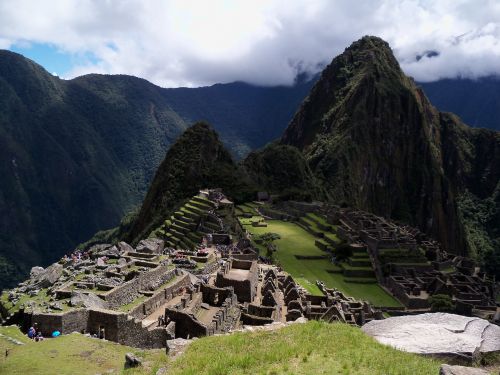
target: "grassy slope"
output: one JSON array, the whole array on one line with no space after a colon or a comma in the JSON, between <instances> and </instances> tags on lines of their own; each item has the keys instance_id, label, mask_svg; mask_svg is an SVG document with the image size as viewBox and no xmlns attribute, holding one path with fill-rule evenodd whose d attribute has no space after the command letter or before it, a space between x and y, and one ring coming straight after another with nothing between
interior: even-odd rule
<instances>
[{"instance_id":1,"label":"grassy slope","mask_svg":"<svg viewBox=\"0 0 500 375\"><path fill-rule=\"evenodd\" d=\"M46 340L40 343L28 342L15 327L0 327L0 333L28 343L21 346L13 344L0 335L0 374L91 374L102 373L155 374L159 367L168 366L171 375L186 374L360 374L434 374L438 372L439 362L431 359L399 351L380 344L356 328L341 324L329 324L317 322L290 326L276 331L265 331L249 333L239 333L223 336L214 336L197 340L187 349L186 353L170 364L163 350L139 350L100 340L88 338L78 334L73 334L54 339ZM123 370L125 352L132 352L143 358L145 364L143 368ZM6 359L3 354L7 348L11 348L9 355Z\"/></svg>"},{"instance_id":2,"label":"grassy slope","mask_svg":"<svg viewBox=\"0 0 500 375\"><path fill-rule=\"evenodd\" d=\"M358 284L345 282L342 274L334 274L326 272L327 269L332 269L333 265L327 260L297 260L294 255L325 255L326 253L317 248L314 244L315 238L309 233L294 223L275 220L268 220L268 227L253 227L245 224L245 228L252 233L257 235L269 232L280 233L281 239L276 241L278 248L276 255L277 259L286 271L288 272L307 289L310 293L321 294L315 283L317 279L325 282L328 287L335 287L350 296L362 299L367 300L378 306L399 306L399 303L376 284Z\"/></svg>"},{"instance_id":3,"label":"grassy slope","mask_svg":"<svg viewBox=\"0 0 500 375\"><path fill-rule=\"evenodd\" d=\"M173 363L169 373L173 375L202 374L332 374L413 374L438 374L439 362L431 359L399 351L380 344L356 328L341 324L328 324L314 321L306 324L293 325L277 331L265 331L249 333L238 333L228 336L206 338L195 342L188 348L185 354Z\"/></svg>"},{"instance_id":4,"label":"grassy slope","mask_svg":"<svg viewBox=\"0 0 500 375\"><path fill-rule=\"evenodd\" d=\"M77 334L65 335L55 339L47 339L42 342L36 343L27 339L16 327L0 327L0 333L5 336L0 336L0 374L34 374L39 375L66 374L70 375L79 374L116 373L122 371L127 374L154 374L157 368L164 364L167 359L164 350L140 350L110 342L90 338ZM132 352L143 359L145 363L144 368L137 370L131 369L124 371L124 360L126 352ZM26 343L25 345L17 345L6 340L5 335ZM8 357L4 355L6 349L10 349Z\"/></svg>"}]
</instances>

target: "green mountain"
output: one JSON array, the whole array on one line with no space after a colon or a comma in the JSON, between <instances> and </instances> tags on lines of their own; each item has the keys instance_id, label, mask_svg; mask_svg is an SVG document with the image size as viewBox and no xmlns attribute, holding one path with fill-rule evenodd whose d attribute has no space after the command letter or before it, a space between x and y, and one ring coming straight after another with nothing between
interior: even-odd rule
<instances>
[{"instance_id":1,"label":"green mountain","mask_svg":"<svg viewBox=\"0 0 500 375\"><path fill-rule=\"evenodd\" d=\"M456 79L444 79L432 82L419 83L430 100L439 110L452 112L460 116L462 120L470 126L487 128L495 130L500 130L500 77L496 76L490 76L477 79L454 78Z\"/></svg>"},{"instance_id":2,"label":"green mountain","mask_svg":"<svg viewBox=\"0 0 500 375\"><path fill-rule=\"evenodd\" d=\"M299 149L320 186L332 202L355 207L417 226L440 241L446 249L458 253L475 253L484 259L498 259L499 249L500 133L467 127L454 115L436 110L413 80L403 74L387 43L377 37L365 37L350 46L326 68L284 133L280 142ZM267 174L265 167L261 167L262 176ZM248 158L259 158L254 154Z\"/></svg>"},{"instance_id":3,"label":"green mountain","mask_svg":"<svg viewBox=\"0 0 500 375\"><path fill-rule=\"evenodd\" d=\"M230 151L239 158L251 149L263 146L284 128L312 84L308 81L298 82L295 86L266 88L239 83L196 89L162 89L142 79L123 75L111 76L93 74L66 81L53 76L32 61L10 51L0 51L0 172L2 176L0 192L0 287L14 285L32 266L49 264L97 231L116 226L123 215L138 205L142 201L154 174L170 145L193 122L202 119L210 120L220 132L222 141L231 146Z\"/></svg>"},{"instance_id":4,"label":"green mountain","mask_svg":"<svg viewBox=\"0 0 500 375\"><path fill-rule=\"evenodd\" d=\"M231 156L220 140L216 132L206 123L200 122L187 129L168 151L157 171L137 217L134 221L125 237L128 241L133 242L146 236L163 222L170 212L184 200L196 195L201 188L220 188L233 199L237 201L254 199L255 191L250 189L246 179L233 161Z\"/></svg>"}]
</instances>

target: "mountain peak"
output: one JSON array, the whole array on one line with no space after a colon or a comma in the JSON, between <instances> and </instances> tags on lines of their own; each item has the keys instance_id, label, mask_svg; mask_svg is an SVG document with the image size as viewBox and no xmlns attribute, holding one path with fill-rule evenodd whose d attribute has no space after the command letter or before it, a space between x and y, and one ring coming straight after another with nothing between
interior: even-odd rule
<instances>
[{"instance_id":1,"label":"mountain peak","mask_svg":"<svg viewBox=\"0 0 500 375\"><path fill-rule=\"evenodd\" d=\"M385 97L396 96L403 91L415 91L416 88L412 80L404 75L388 43L378 37L366 36L351 44L341 55L334 58L322 73L320 78L289 125L282 138L283 143L293 145L302 149L306 148L314 142L315 138L325 134L331 133L332 128L336 127L340 130L351 123L346 117L338 116L339 113L348 113L355 107L361 108L362 97ZM337 122L342 119L342 123Z\"/></svg>"},{"instance_id":2,"label":"mountain peak","mask_svg":"<svg viewBox=\"0 0 500 375\"><path fill-rule=\"evenodd\" d=\"M440 240L445 249L464 252L464 234L456 214L457 208L450 202L454 196L444 162L451 147L443 135L443 131L454 126L444 126L439 113L416 86L412 79L404 75L388 44L380 38L367 36L355 42L330 63L288 126L281 140L285 144L296 146L303 151L312 171L325 184L324 188L338 204L346 204L415 225Z\"/></svg>"},{"instance_id":3,"label":"mountain peak","mask_svg":"<svg viewBox=\"0 0 500 375\"><path fill-rule=\"evenodd\" d=\"M157 171L137 218L134 223L127 239L132 242L135 238L147 235L152 229L160 224L165 219L164 215L171 210L183 200L192 196L202 188L211 188L220 187L229 192L233 192L233 187L238 184L236 167L229 153L225 148L215 130L208 124L204 122L197 122L186 130L169 149L163 161Z\"/></svg>"}]
</instances>

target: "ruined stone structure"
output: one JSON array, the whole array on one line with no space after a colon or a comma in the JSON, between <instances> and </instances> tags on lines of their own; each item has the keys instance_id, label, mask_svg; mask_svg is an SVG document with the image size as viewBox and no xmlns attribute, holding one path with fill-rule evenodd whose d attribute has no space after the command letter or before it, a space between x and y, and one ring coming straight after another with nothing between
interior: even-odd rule
<instances>
[{"instance_id":1,"label":"ruined stone structure","mask_svg":"<svg viewBox=\"0 0 500 375\"><path fill-rule=\"evenodd\" d=\"M257 290L258 270L258 266L256 261L249 261L234 259L230 258L221 268L221 270L217 273L216 286L221 287L226 287L231 286L236 294L239 302L252 302L255 296Z\"/></svg>"},{"instance_id":2,"label":"ruined stone structure","mask_svg":"<svg viewBox=\"0 0 500 375\"><path fill-rule=\"evenodd\" d=\"M401 225L365 212L347 209L333 208L328 213L327 217L332 224L338 225L337 232L338 236L353 246L365 246L368 251L379 283L383 285L409 309L429 309L429 296L436 294L446 294L454 299L458 312L468 315L475 314L487 318L496 312L494 280L479 270L473 260L448 253L441 249L438 243L429 239L417 229L405 225Z\"/></svg>"}]
</instances>

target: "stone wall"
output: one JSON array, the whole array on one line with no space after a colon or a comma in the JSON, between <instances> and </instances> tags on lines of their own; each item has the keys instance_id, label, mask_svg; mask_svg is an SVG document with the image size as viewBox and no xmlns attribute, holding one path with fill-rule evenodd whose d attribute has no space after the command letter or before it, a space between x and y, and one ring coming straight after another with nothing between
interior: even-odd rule
<instances>
[{"instance_id":1,"label":"stone wall","mask_svg":"<svg viewBox=\"0 0 500 375\"><path fill-rule=\"evenodd\" d=\"M106 293L101 294L100 297L104 299L112 309L131 302L139 296L139 291L146 290L155 289L162 284L170 280L178 274L177 269L169 269L169 265L161 265L152 270L141 273L133 279L121 285Z\"/></svg>"},{"instance_id":2,"label":"stone wall","mask_svg":"<svg viewBox=\"0 0 500 375\"><path fill-rule=\"evenodd\" d=\"M165 317L168 317L170 320L175 321L175 334L176 338L180 337L182 338L206 336L210 334L209 329L191 315L185 312L181 311L171 308L166 308L165 313Z\"/></svg>"},{"instance_id":3,"label":"stone wall","mask_svg":"<svg viewBox=\"0 0 500 375\"><path fill-rule=\"evenodd\" d=\"M68 334L74 332L84 332L92 334L99 334L100 330L103 330L105 338L110 341L116 342L121 344L141 348L160 348L165 347L166 340L171 338L168 333L164 328L149 330L143 327L141 321L137 320L124 313L109 310L95 309L90 310L82 309L78 309L59 314L39 313L34 313L28 317L32 324L37 323L43 335L49 338L53 331L59 331L64 334Z\"/></svg>"},{"instance_id":4,"label":"stone wall","mask_svg":"<svg viewBox=\"0 0 500 375\"><path fill-rule=\"evenodd\" d=\"M142 319L147 316L151 314L152 312L163 304L167 302L177 295L178 295L180 291L190 286L191 282L188 274L184 274L177 280L172 284L158 291L151 297L129 312L129 315L134 317L138 319Z\"/></svg>"},{"instance_id":5,"label":"stone wall","mask_svg":"<svg viewBox=\"0 0 500 375\"><path fill-rule=\"evenodd\" d=\"M239 302L252 302L256 292L258 280L258 267L257 262L246 261L234 259L231 259L225 266L223 270L217 273L216 284L219 287L233 287L235 293ZM224 277L231 269L241 269L250 271L247 279L241 280L236 280Z\"/></svg>"}]
</instances>

